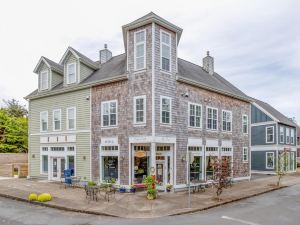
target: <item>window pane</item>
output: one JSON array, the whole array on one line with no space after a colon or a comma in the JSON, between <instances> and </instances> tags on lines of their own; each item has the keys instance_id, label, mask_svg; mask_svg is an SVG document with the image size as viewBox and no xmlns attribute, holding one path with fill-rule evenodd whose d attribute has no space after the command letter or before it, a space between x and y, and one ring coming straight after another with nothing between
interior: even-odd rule
<instances>
[{"instance_id":1,"label":"window pane","mask_svg":"<svg viewBox=\"0 0 300 225\"><path fill-rule=\"evenodd\" d=\"M138 46L137 44L136 51L136 57L140 57L144 56L144 44L139 44Z\"/></svg>"},{"instance_id":2,"label":"window pane","mask_svg":"<svg viewBox=\"0 0 300 225\"><path fill-rule=\"evenodd\" d=\"M143 31L136 33L136 43L143 42L145 39L145 32Z\"/></svg>"},{"instance_id":3,"label":"window pane","mask_svg":"<svg viewBox=\"0 0 300 225\"><path fill-rule=\"evenodd\" d=\"M110 125L116 125L116 114L111 114L110 117Z\"/></svg>"},{"instance_id":4,"label":"window pane","mask_svg":"<svg viewBox=\"0 0 300 225\"><path fill-rule=\"evenodd\" d=\"M138 57L140 58L136 58L136 69L143 69L144 67L144 57Z\"/></svg>"},{"instance_id":5,"label":"window pane","mask_svg":"<svg viewBox=\"0 0 300 225\"><path fill-rule=\"evenodd\" d=\"M43 155L42 158L42 171L45 173L49 172L48 171L48 156L47 155Z\"/></svg>"},{"instance_id":6,"label":"window pane","mask_svg":"<svg viewBox=\"0 0 300 225\"><path fill-rule=\"evenodd\" d=\"M162 69L168 71L170 71L170 60L166 58L162 58Z\"/></svg>"},{"instance_id":7,"label":"window pane","mask_svg":"<svg viewBox=\"0 0 300 225\"><path fill-rule=\"evenodd\" d=\"M102 166L103 176L103 180L107 180L108 181L112 179L118 180L118 157L116 156L105 156L103 157L102 158Z\"/></svg>"},{"instance_id":8,"label":"window pane","mask_svg":"<svg viewBox=\"0 0 300 225\"><path fill-rule=\"evenodd\" d=\"M103 126L108 126L109 124L109 115L103 115Z\"/></svg>"},{"instance_id":9,"label":"window pane","mask_svg":"<svg viewBox=\"0 0 300 225\"><path fill-rule=\"evenodd\" d=\"M76 77L75 68L76 64L69 64L68 67L68 79L69 83L75 83L76 81Z\"/></svg>"}]
</instances>

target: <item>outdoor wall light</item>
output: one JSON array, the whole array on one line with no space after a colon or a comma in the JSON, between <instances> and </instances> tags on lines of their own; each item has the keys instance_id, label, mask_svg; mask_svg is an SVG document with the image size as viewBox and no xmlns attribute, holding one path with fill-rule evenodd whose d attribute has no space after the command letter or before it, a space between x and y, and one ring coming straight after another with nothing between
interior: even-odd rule
<instances>
[{"instance_id":1,"label":"outdoor wall light","mask_svg":"<svg viewBox=\"0 0 300 225\"><path fill-rule=\"evenodd\" d=\"M90 100L90 96L86 96L86 100Z\"/></svg>"},{"instance_id":2,"label":"outdoor wall light","mask_svg":"<svg viewBox=\"0 0 300 225\"><path fill-rule=\"evenodd\" d=\"M86 160L86 156L83 156L83 160Z\"/></svg>"},{"instance_id":3,"label":"outdoor wall light","mask_svg":"<svg viewBox=\"0 0 300 225\"><path fill-rule=\"evenodd\" d=\"M183 163L185 160L186 162L186 155L183 155L181 159Z\"/></svg>"}]
</instances>

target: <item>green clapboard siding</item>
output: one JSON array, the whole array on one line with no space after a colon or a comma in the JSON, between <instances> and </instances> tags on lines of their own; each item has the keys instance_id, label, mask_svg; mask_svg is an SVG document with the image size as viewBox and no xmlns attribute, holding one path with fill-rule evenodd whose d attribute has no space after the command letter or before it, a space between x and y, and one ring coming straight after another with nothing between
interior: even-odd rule
<instances>
[{"instance_id":1,"label":"green clapboard siding","mask_svg":"<svg viewBox=\"0 0 300 225\"><path fill-rule=\"evenodd\" d=\"M82 63L80 63L80 82L82 81L89 76L94 72L94 70L88 67Z\"/></svg>"},{"instance_id":2,"label":"green clapboard siding","mask_svg":"<svg viewBox=\"0 0 300 225\"><path fill-rule=\"evenodd\" d=\"M63 76L59 74L54 71L52 71L52 79L51 77L52 81L51 80L52 85L51 83L52 87L51 88L55 87L56 86L60 83L63 82Z\"/></svg>"}]
</instances>

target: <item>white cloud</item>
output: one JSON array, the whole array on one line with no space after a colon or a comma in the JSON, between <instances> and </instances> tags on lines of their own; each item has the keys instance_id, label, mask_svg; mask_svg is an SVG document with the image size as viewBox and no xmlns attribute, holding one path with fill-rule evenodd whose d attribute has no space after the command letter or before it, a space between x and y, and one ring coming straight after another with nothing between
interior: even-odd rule
<instances>
[{"instance_id":1,"label":"white cloud","mask_svg":"<svg viewBox=\"0 0 300 225\"><path fill-rule=\"evenodd\" d=\"M59 61L67 47L71 45L93 59L98 59L98 50L102 48L104 43L108 43L109 47L115 55L124 52L124 48L121 30L121 26L136 19L145 14L152 11L183 28L184 30L179 47L179 56L199 64L208 49L215 58L215 70L233 83L246 93L269 103L288 116L296 116L300 122L299 88L300 84L299 72L300 68L300 33L299 24L300 2L296 0L292 1L261 1L257 0L239 1L184 1L180 0L160 1L156 0L148 1L87 1L38 1L28 0L26 1L6 1L0 5L0 98L16 98L20 100L37 87L37 76L32 72L40 56L44 55L55 61Z\"/></svg>"}]
</instances>

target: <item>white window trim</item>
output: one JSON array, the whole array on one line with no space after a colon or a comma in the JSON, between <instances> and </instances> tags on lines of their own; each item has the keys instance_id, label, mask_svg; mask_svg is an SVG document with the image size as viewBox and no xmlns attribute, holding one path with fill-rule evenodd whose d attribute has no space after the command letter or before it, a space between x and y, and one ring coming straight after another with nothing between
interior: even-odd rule
<instances>
[{"instance_id":1,"label":"white window trim","mask_svg":"<svg viewBox=\"0 0 300 225\"><path fill-rule=\"evenodd\" d=\"M160 96L160 123L164 125L171 125L172 123L172 99L169 97L164 96ZM170 123L163 123L162 120L162 99L165 99L163 98L168 99L169 99L170 103Z\"/></svg>"},{"instance_id":2,"label":"white window trim","mask_svg":"<svg viewBox=\"0 0 300 225\"><path fill-rule=\"evenodd\" d=\"M40 85L39 83L40 89L41 91L49 89L49 71L48 70L44 70L40 72L40 80L39 78ZM47 74L47 84L45 88L42 88L42 82L43 84L42 79L42 74Z\"/></svg>"},{"instance_id":3,"label":"white window trim","mask_svg":"<svg viewBox=\"0 0 300 225\"><path fill-rule=\"evenodd\" d=\"M249 119L248 115L244 114L242 116L242 130L243 134L249 134L247 133L249 133ZM248 118L247 119L247 132L245 133L244 130L244 117Z\"/></svg>"},{"instance_id":4,"label":"white window trim","mask_svg":"<svg viewBox=\"0 0 300 225\"><path fill-rule=\"evenodd\" d=\"M49 127L49 120L48 111L43 111L41 112L40 113L40 132L47 132ZM47 116L47 129L45 130L43 130L42 125L42 114L45 114L43 113L47 114L46 118Z\"/></svg>"},{"instance_id":5,"label":"white window trim","mask_svg":"<svg viewBox=\"0 0 300 225\"><path fill-rule=\"evenodd\" d=\"M265 128L265 132L266 134L265 139L266 137L266 143L274 143L275 142L274 127L275 126L269 126ZM268 133L267 132L268 128L272 128L273 141L269 142L268 139Z\"/></svg>"},{"instance_id":6,"label":"white window trim","mask_svg":"<svg viewBox=\"0 0 300 225\"><path fill-rule=\"evenodd\" d=\"M145 124L146 122L146 95L141 95L143 96L135 96L134 99L134 124ZM136 100L139 99L143 99L144 101L143 116L143 121L141 122L137 122L136 119Z\"/></svg>"},{"instance_id":7,"label":"white window trim","mask_svg":"<svg viewBox=\"0 0 300 225\"><path fill-rule=\"evenodd\" d=\"M40 149L40 174L43 175L48 175L49 171L50 159L49 154L49 150L50 148L46 146L41 146ZM43 169L43 156L47 156L48 158L48 172L44 172ZM43 147L47 147L48 149L48 151L46 152L42 151Z\"/></svg>"},{"instance_id":8,"label":"white window trim","mask_svg":"<svg viewBox=\"0 0 300 225\"><path fill-rule=\"evenodd\" d=\"M72 84L77 83L77 79L78 81L77 76L77 68L76 64L78 63L73 62L72 63L68 63L67 66L67 84ZM72 65L76 65L74 66L75 70L74 68L75 76L75 82L70 83L69 78L69 66L71 66Z\"/></svg>"},{"instance_id":9,"label":"white window trim","mask_svg":"<svg viewBox=\"0 0 300 225\"><path fill-rule=\"evenodd\" d=\"M52 115L52 121L53 131L61 131L62 127L62 120L61 113L61 109L54 109ZM59 112L60 129L55 129L55 123L54 116L55 112Z\"/></svg>"},{"instance_id":10,"label":"white window trim","mask_svg":"<svg viewBox=\"0 0 300 225\"><path fill-rule=\"evenodd\" d=\"M295 143L295 133L293 128L290 128L290 144L294 145Z\"/></svg>"},{"instance_id":11,"label":"white window trim","mask_svg":"<svg viewBox=\"0 0 300 225\"><path fill-rule=\"evenodd\" d=\"M232 111L226 110L222 110L222 132L231 133L232 133L232 127L233 115ZM223 119L223 112L230 113L231 114L230 127L230 131L224 130L223 123L224 122Z\"/></svg>"},{"instance_id":12,"label":"white window trim","mask_svg":"<svg viewBox=\"0 0 300 225\"><path fill-rule=\"evenodd\" d=\"M101 102L101 128L114 128L118 126L118 101L116 100L112 100L108 101L105 101ZM106 103L112 103L110 102L115 102L116 104L116 125L110 125L110 119L109 121L109 125L107 126L103 126L103 109L104 109L103 105Z\"/></svg>"},{"instance_id":13,"label":"white window trim","mask_svg":"<svg viewBox=\"0 0 300 225\"><path fill-rule=\"evenodd\" d=\"M219 123L218 118L218 108L216 108L208 106L206 108L206 129L210 131L218 131L218 124L219 126L218 121ZM208 128L208 109L210 109L214 110L215 109L217 112L217 120L216 129L210 128ZM212 126L213 128L213 125Z\"/></svg>"},{"instance_id":14,"label":"white window trim","mask_svg":"<svg viewBox=\"0 0 300 225\"><path fill-rule=\"evenodd\" d=\"M172 38L171 33L167 32L163 30L160 30L160 67L162 71L166 72L171 73L172 67L171 59L172 45ZM170 51L169 55L170 65L169 70L162 69L162 45L166 45L170 47ZM162 35L163 33L169 35L170 39L170 41L169 45L168 45L164 43L162 43Z\"/></svg>"},{"instance_id":15,"label":"white window trim","mask_svg":"<svg viewBox=\"0 0 300 225\"><path fill-rule=\"evenodd\" d=\"M248 163L249 159L249 152L248 147L243 147L243 163ZM247 156L247 160L244 159L244 156L246 155ZM245 154L245 150L246 150L246 154Z\"/></svg>"},{"instance_id":16,"label":"white window trim","mask_svg":"<svg viewBox=\"0 0 300 225\"><path fill-rule=\"evenodd\" d=\"M290 128L286 127L286 133L285 137L286 141L286 144L290 144ZM289 140L288 142L288 138L289 136Z\"/></svg>"},{"instance_id":17,"label":"white window trim","mask_svg":"<svg viewBox=\"0 0 300 225\"><path fill-rule=\"evenodd\" d=\"M203 113L201 112L203 112L202 108L203 109L201 104L194 103L192 102L188 102L188 127L194 129L202 129L202 125ZM190 105L200 106L201 110L200 123L200 127L195 126L191 126L190 123Z\"/></svg>"},{"instance_id":18,"label":"white window trim","mask_svg":"<svg viewBox=\"0 0 300 225\"><path fill-rule=\"evenodd\" d=\"M77 119L76 121L77 117L76 114L77 110L76 112L76 107L70 107L66 109L66 111L67 117L66 115L67 119L66 124L67 125L66 129L69 130L76 130L76 123ZM69 126L69 111L70 109L74 109L74 128L70 129Z\"/></svg>"},{"instance_id":19,"label":"white window trim","mask_svg":"<svg viewBox=\"0 0 300 225\"><path fill-rule=\"evenodd\" d=\"M275 161L273 160L275 160L274 153L275 152L266 152L265 159L265 165L266 169L274 169L274 167ZM268 160L268 154L272 154L273 162L273 167L268 167L268 162L267 164Z\"/></svg>"},{"instance_id":20,"label":"white window trim","mask_svg":"<svg viewBox=\"0 0 300 225\"><path fill-rule=\"evenodd\" d=\"M279 128L279 141L280 143L284 143L285 136L284 133L284 128L285 127L281 126ZM281 140L281 137L283 137L283 140ZM282 136L281 133L281 128L282 130Z\"/></svg>"},{"instance_id":21,"label":"white window trim","mask_svg":"<svg viewBox=\"0 0 300 225\"><path fill-rule=\"evenodd\" d=\"M146 68L146 39L147 41L146 36L146 29L141 29L143 30L139 30L135 32L134 33L134 71L136 71L145 70ZM141 32L144 32L144 42L139 42L138 44L142 44L143 43L144 45L144 67L142 68L137 69L136 66L137 66L136 59L136 49L137 51L136 34Z\"/></svg>"}]
</instances>

